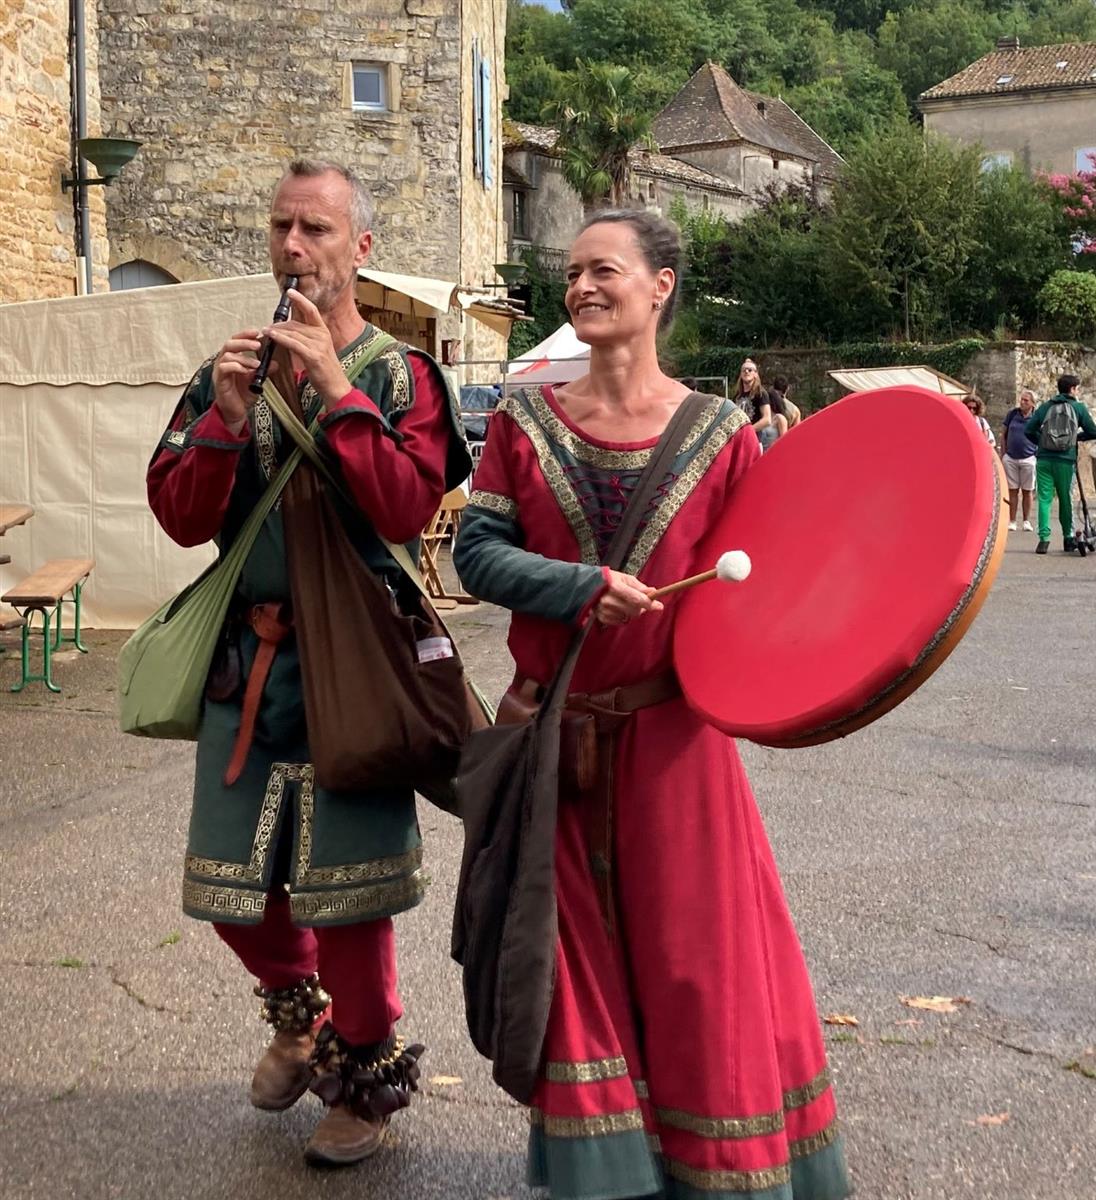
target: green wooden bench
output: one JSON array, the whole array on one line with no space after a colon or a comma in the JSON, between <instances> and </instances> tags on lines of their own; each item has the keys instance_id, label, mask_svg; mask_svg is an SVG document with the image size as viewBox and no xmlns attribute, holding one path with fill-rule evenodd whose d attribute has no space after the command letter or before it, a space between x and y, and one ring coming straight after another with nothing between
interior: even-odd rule
<instances>
[{"instance_id":1,"label":"green wooden bench","mask_svg":"<svg viewBox=\"0 0 1096 1200\"><path fill-rule=\"evenodd\" d=\"M43 682L53 693L62 691L52 679L51 665L52 653L66 643L72 643L80 652L87 653L87 648L81 641L80 632L82 588L94 566L92 558L52 559L3 594L0 599L13 608L22 622L22 673L20 682L10 690L18 693L30 682ZM30 672L30 638L33 631L35 614L40 617L43 642L43 668L39 675ZM63 609L65 604L73 605L73 632L70 637L63 634Z\"/></svg>"}]
</instances>

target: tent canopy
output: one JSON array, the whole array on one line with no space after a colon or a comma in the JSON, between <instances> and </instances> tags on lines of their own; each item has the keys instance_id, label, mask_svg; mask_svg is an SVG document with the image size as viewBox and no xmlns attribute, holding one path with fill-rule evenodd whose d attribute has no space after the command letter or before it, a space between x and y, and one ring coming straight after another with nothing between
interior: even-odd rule
<instances>
[{"instance_id":1,"label":"tent canopy","mask_svg":"<svg viewBox=\"0 0 1096 1200\"><path fill-rule=\"evenodd\" d=\"M829 375L845 389L856 392L903 385L916 385L957 397L968 394L972 389L927 365L915 365L828 371Z\"/></svg>"},{"instance_id":2,"label":"tent canopy","mask_svg":"<svg viewBox=\"0 0 1096 1200\"><path fill-rule=\"evenodd\" d=\"M446 281L359 268L356 295L358 302L368 307L385 310L415 317L439 317L452 311L465 312L504 336L508 336L512 324L521 315L506 300Z\"/></svg>"},{"instance_id":3,"label":"tent canopy","mask_svg":"<svg viewBox=\"0 0 1096 1200\"><path fill-rule=\"evenodd\" d=\"M506 377L507 386L520 387L540 384L569 382L586 374L589 369L590 346L579 340L571 324L567 322L535 347L511 362Z\"/></svg>"}]
</instances>

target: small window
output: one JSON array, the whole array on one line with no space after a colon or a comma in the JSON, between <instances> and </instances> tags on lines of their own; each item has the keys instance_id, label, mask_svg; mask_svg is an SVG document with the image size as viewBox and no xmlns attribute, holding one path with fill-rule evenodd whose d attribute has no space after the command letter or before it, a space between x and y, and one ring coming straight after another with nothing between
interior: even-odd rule
<instances>
[{"instance_id":1,"label":"small window","mask_svg":"<svg viewBox=\"0 0 1096 1200\"><path fill-rule=\"evenodd\" d=\"M1068 66L1068 60L1060 60L1055 63L1056 69L1062 70Z\"/></svg>"},{"instance_id":2,"label":"small window","mask_svg":"<svg viewBox=\"0 0 1096 1200\"><path fill-rule=\"evenodd\" d=\"M513 228L512 233L515 238L527 238L527 192L523 189L515 189L513 193Z\"/></svg>"},{"instance_id":3,"label":"small window","mask_svg":"<svg viewBox=\"0 0 1096 1200\"><path fill-rule=\"evenodd\" d=\"M997 85L1006 85L1012 82L1015 77L1011 74L1002 74L997 77L996 82Z\"/></svg>"},{"instance_id":4,"label":"small window","mask_svg":"<svg viewBox=\"0 0 1096 1200\"><path fill-rule=\"evenodd\" d=\"M382 112L388 110L386 67L375 65L354 63L352 74L352 109L362 111Z\"/></svg>"},{"instance_id":5,"label":"small window","mask_svg":"<svg viewBox=\"0 0 1096 1200\"><path fill-rule=\"evenodd\" d=\"M1096 171L1096 146L1089 146L1077 149L1075 157L1075 171L1089 173Z\"/></svg>"},{"instance_id":6,"label":"small window","mask_svg":"<svg viewBox=\"0 0 1096 1200\"><path fill-rule=\"evenodd\" d=\"M1011 166L1013 162L1013 155L1011 151L1004 151L1000 152L995 152L984 155L981 162L981 171L984 173L994 170L1007 168Z\"/></svg>"}]
</instances>

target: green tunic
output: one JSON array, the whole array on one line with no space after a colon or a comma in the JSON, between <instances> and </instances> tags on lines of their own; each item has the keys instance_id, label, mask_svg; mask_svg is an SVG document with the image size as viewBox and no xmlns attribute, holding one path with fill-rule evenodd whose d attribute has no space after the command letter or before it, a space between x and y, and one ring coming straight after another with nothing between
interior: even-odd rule
<instances>
[{"instance_id":1,"label":"green tunic","mask_svg":"<svg viewBox=\"0 0 1096 1200\"><path fill-rule=\"evenodd\" d=\"M417 905L425 890L421 842L412 788L367 792L330 791L316 786L309 754L298 650L293 635L280 644L265 686L254 737L242 775L231 787L222 781L240 723L243 688L259 642L247 625L231 624L226 631L226 653L239 656L242 683L226 701L206 700L198 740L194 797L184 870L183 905L185 913L198 919L250 923L261 921L268 891L283 886L289 891L292 918L301 925L347 924L389 916ZM251 412L252 441L243 452L218 544L222 550L229 546L272 475L293 446L262 399ZM375 402L397 436L400 417L414 403L414 382L405 347L391 348L362 369L360 360L379 333L369 325L361 336L339 355L348 377ZM291 600L281 511L274 508L247 561L238 586L239 609L262 602ZM212 405L211 361L200 369L181 399L186 430ZM451 431L446 483L453 487L470 472L470 463L457 412L450 393ZM366 562L398 588L400 571L379 539L355 543ZM315 391L305 382L298 397L309 422L321 406ZM160 446L182 454L187 438L169 430ZM369 690L363 680L362 715L368 720Z\"/></svg>"}]
</instances>

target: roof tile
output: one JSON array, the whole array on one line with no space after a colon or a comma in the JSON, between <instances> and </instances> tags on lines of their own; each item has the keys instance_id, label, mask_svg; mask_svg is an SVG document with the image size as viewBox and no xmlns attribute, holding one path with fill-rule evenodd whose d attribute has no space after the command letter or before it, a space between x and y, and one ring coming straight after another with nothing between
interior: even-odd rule
<instances>
[{"instance_id":1,"label":"roof tile","mask_svg":"<svg viewBox=\"0 0 1096 1200\"><path fill-rule=\"evenodd\" d=\"M1089 87L1096 88L1096 43L1067 43L1047 46L998 48L920 95L919 100L924 101L957 97L1016 93L1036 89Z\"/></svg>"}]
</instances>

